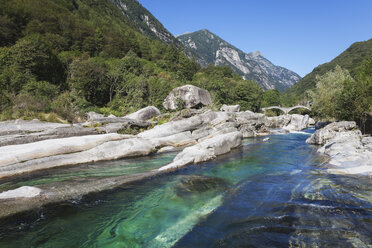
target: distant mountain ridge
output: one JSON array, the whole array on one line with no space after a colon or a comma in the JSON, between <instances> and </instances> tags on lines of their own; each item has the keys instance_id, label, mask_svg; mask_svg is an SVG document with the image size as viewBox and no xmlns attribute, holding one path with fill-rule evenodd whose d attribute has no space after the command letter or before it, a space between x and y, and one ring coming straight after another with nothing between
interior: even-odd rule
<instances>
[{"instance_id":1,"label":"distant mountain ridge","mask_svg":"<svg viewBox=\"0 0 372 248\"><path fill-rule=\"evenodd\" d=\"M208 30L204 29L191 33L186 33L177 37L182 43L185 46L195 51L203 61L204 64L212 64L222 66L228 66L233 69L234 72L240 75L245 79L250 79L254 80L264 89L276 89L283 91L291 86L301 79L301 78L298 74L283 67L276 66L268 60L258 51L251 53L245 53Z\"/></svg>"},{"instance_id":2,"label":"distant mountain ridge","mask_svg":"<svg viewBox=\"0 0 372 248\"><path fill-rule=\"evenodd\" d=\"M133 22L140 31L147 36L153 39L157 39L162 41L168 44L181 44L161 23L145 8L136 0L109 0L116 5L129 20Z\"/></svg>"},{"instance_id":3,"label":"distant mountain ridge","mask_svg":"<svg viewBox=\"0 0 372 248\"><path fill-rule=\"evenodd\" d=\"M327 63L322 64L314 68L312 72L308 74L298 82L291 87L287 92L291 94L297 96L302 96L308 90L316 87L316 76L319 75L319 76L323 75L327 72L334 69L338 65L345 69L349 70L353 77L357 73L357 69L360 65L365 59L372 58L372 39L367 41L357 42L353 43L352 45L339 55L331 61Z\"/></svg>"}]
</instances>

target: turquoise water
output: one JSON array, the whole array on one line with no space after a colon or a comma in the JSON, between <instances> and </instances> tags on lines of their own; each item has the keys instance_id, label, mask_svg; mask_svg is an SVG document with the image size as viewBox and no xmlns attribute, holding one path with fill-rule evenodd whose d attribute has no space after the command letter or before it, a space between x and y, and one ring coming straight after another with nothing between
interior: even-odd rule
<instances>
[{"instance_id":1,"label":"turquoise water","mask_svg":"<svg viewBox=\"0 0 372 248\"><path fill-rule=\"evenodd\" d=\"M323 163L326 159L315 152L317 148L307 145L305 141L311 131L304 133L277 135L271 135L269 141L263 143L262 138L245 140L244 146L214 161L190 166L177 172L121 187L111 191L97 194L56 205L48 206L0 224L0 247L290 247L367 247L372 244L372 180L364 177L336 176L325 173ZM36 185L69 180L78 177L107 177L141 172L159 167L173 159L175 152L146 158L126 160L90 165L83 165L75 168L51 171L23 178L15 182L1 182L0 187L11 188L17 185Z\"/></svg>"}]
</instances>

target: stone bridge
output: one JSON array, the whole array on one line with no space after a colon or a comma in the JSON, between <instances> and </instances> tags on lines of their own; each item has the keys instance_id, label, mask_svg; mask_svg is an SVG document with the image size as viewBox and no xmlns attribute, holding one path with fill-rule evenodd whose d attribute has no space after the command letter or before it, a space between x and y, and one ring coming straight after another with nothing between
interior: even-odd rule
<instances>
[{"instance_id":1,"label":"stone bridge","mask_svg":"<svg viewBox=\"0 0 372 248\"><path fill-rule=\"evenodd\" d=\"M286 114L287 114L291 111L295 109L301 108L306 109L310 111L311 109L308 107L301 105L297 105L292 107L288 107L272 106L264 108L261 108L261 111L262 109L265 113L267 110L274 109L278 109L282 111Z\"/></svg>"}]
</instances>

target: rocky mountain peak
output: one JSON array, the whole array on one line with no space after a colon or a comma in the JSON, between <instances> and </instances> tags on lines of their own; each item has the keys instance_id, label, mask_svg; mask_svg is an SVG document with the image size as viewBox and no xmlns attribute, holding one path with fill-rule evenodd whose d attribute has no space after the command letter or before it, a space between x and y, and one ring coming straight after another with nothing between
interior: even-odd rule
<instances>
[{"instance_id":1,"label":"rocky mountain peak","mask_svg":"<svg viewBox=\"0 0 372 248\"><path fill-rule=\"evenodd\" d=\"M184 46L194 51L203 61L205 65L210 64L224 66L228 66L233 69L234 72L240 75L247 80L249 79L254 80L264 89L277 89L282 91L288 88L302 78L299 75L285 68L273 64L263 56L261 52L257 51L249 53L245 53L221 38L217 35L206 29L202 29L202 30L178 36L178 40L182 42Z\"/></svg>"}]
</instances>

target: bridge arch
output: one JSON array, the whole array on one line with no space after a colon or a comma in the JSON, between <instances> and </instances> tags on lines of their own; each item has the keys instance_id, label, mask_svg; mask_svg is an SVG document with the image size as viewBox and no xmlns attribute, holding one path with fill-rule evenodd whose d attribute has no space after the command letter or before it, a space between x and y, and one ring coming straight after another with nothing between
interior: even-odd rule
<instances>
[{"instance_id":1,"label":"bridge arch","mask_svg":"<svg viewBox=\"0 0 372 248\"><path fill-rule=\"evenodd\" d=\"M306 109L310 111L312 110L309 107L301 105L295 105L297 106L289 107L272 106L264 108L261 109L265 112L268 110L273 109L278 109L282 111L286 114L287 114L291 111L295 109L297 109L301 108Z\"/></svg>"}]
</instances>

